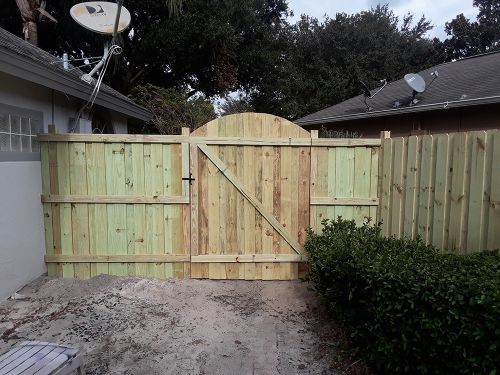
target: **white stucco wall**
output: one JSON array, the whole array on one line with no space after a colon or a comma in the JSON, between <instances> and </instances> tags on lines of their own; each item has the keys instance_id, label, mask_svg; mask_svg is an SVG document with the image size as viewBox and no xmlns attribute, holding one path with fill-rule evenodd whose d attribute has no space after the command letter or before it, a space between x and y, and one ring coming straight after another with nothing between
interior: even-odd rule
<instances>
[{"instance_id":1,"label":"white stucco wall","mask_svg":"<svg viewBox=\"0 0 500 375\"><path fill-rule=\"evenodd\" d=\"M30 281L44 273L46 269L43 259L45 251L43 219L43 214L40 202L41 185L40 174L40 162L0 162L0 301L6 298Z\"/></svg>"},{"instance_id":2,"label":"white stucco wall","mask_svg":"<svg viewBox=\"0 0 500 375\"><path fill-rule=\"evenodd\" d=\"M82 103L82 101L59 92L47 88L25 80L0 72L0 103L29 109L42 112L43 114L44 132L47 132L49 124L55 124L57 131L61 133L65 133L69 131L69 119L75 117ZM127 117L123 114L111 111L111 120L115 133L120 134L127 133ZM52 106L52 95L54 95L54 106Z\"/></svg>"}]
</instances>

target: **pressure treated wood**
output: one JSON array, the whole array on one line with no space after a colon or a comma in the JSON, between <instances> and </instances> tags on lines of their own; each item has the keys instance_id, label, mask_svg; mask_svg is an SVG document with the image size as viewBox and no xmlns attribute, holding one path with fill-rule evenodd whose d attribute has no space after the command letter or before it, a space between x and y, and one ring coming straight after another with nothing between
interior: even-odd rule
<instances>
[{"instance_id":1,"label":"pressure treated wood","mask_svg":"<svg viewBox=\"0 0 500 375\"><path fill-rule=\"evenodd\" d=\"M193 175L196 179L190 190L197 189L196 209L191 209L192 229L197 227L198 249L192 248L192 277L218 279L278 279L285 280L298 278L298 262L304 260L296 254L303 249L301 243L305 238L305 231L309 224L309 199L308 188L310 169L310 151L311 140L308 132L283 119L270 115L248 113L223 117L211 122L193 132L190 137L191 151L191 163L198 164ZM275 258L273 254L286 255L286 258ZM235 262L235 258L255 261Z\"/></svg>"},{"instance_id":2,"label":"pressure treated wood","mask_svg":"<svg viewBox=\"0 0 500 375\"><path fill-rule=\"evenodd\" d=\"M42 201L45 227L46 259L50 276L88 278L99 274L132 275L163 278L184 277L219 279L274 280L291 280L303 276L305 257L302 253L308 226L321 231L321 220L339 215L360 223L370 217L376 219L377 207L381 204L378 189L379 150L382 139L319 139L315 130L311 133L284 119L266 114L246 113L219 118L192 132L183 127L181 135L166 136L138 135L46 134L40 136L42 168Z\"/></svg>"},{"instance_id":3,"label":"pressure treated wood","mask_svg":"<svg viewBox=\"0 0 500 375\"><path fill-rule=\"evenodd\" d=\"M496 130L444 134L385 139L382 148L383 157L382 170L383 185L381 198L383 232L388 235L415 237L419 236L425 241L445 251L464 253L500 249L500 207L498 203L500 199L500 132ZM391 187L391 197L386 191Z\"/></svg>"},{"instance_id":4,"label":"pressure treated wood","mask_svg":"<svg viewBox=\"0 0 500 375\"><path fill-rule=\"evenodd\" d=\"M84 203L107 204L182 204L189 204L189 197L183 196L150 196L128 195L79 195L75 194L73 195L42 195L41 198L42 203Z\"/></svg>"},{"instance_id":5,"label":"pressure treated wood","mask_svg":"<svg viewBox=\"0 0 500 375\"><path fill-rule=\"evenodd\" d=\"M318 133L312 133L311 161L310 186L310 220L311 226L316 232L321 231L322 226L321 222L326 219L335 219L340 216L348 220L354 219L357 224L361 224L367 219L377 220L377 207L380 203L378 195L378 150L382 140L358 139L316 139Z\"/></svg>"},{"instance_id":6,"label":"pressure treated wood","mask_svg":"<svg viewBox=\"0 0 500 375\"><path fill-rule=\"evenodd\" d=\"M48 268L49 276L86 278L100 274L135 275L164 278L169 277L189 277L190 236L189 213L189 183L181 180L188 168L189 152L186 156L187 136L179 137L184 144L169 138L167 142L160 136L160 142L146 142L152 138L141 136L113 136L101 138L90 135L48 135L47 139L58 138L54 141L41 141L43 187L42 192Z\"/></svg>"}]
</instances>

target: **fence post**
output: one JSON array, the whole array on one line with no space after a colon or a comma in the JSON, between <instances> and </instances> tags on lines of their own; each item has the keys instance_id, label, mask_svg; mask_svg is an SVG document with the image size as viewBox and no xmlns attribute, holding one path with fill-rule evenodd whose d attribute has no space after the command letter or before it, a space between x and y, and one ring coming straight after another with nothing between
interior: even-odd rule
<instances>
[{"instance_id":1,"label":"fence post","mask_svg":"<svg viewBox=\"0 0 500 375\"><path fill-rule=\"evenodd\" d=\"M316 206L312 206L310 203L311 201L311 197L316 197L317 170L317 154L316 150L312 144L314 139L318 139L319 135L319 130L311 130L310 134L311 140L311 146L310 161L311 165L310 170L310 188L309 192L310 198L309 196L310 214L310 227L316 231L317 229Z\"/></svg>"}]
</instances>

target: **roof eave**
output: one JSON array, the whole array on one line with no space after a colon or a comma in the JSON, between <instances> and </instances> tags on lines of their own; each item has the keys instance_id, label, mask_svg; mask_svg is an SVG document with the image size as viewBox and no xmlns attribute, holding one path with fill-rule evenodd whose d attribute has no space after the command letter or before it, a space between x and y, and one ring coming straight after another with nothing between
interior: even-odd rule
<instances>
[{"instance_id":1,"label":"roof eave","mask_svg":"<svg viewBox=\"0 0 500 375\"><path fill-rule=\"evenodd\" d=\"M44 67L30 59L24 56L14 53L7 49L2 48L0 55L0 70L8 74L67 94L87 101L92 91L92 87L84 82L69 78L63 75ZM144 121L149 121L153 115L148 110L136 104L132 104L105 92L101 91L96 98L95 103L102 106L134 118Z\"/></svg>"},{"instance_id":2,"label":"roof eave","mask_svg":"<svg viewBox=\"0 0 500 375\"><path fill-rule=\"evenodd\" d=\"M306 120L298 120L294 122L303 127L346 121L353 120L371 118L375 118L394 115L399 115L418 112L431 111L442 109L448 109L473 106L480 105L500 103L500 95L487 97L444 102L408 107L389 109L385 110L373 111L366 113L359 113L347 115L325 117L316 119Z\"/></svg>"}]
</instances>

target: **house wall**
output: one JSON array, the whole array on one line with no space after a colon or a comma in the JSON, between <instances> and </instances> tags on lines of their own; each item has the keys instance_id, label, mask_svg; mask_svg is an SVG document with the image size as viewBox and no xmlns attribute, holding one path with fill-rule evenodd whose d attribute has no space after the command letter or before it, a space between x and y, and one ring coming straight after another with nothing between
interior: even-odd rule
<instances>
[{"instance_id":1,"label":"house wall","mask_svg":"<svg viewBox=\"0 0 500 375\"><path fill-rule=\"evenodd\" d=\"M0 300L4 299L30 281L46 272L46 267L44 261L45 245L42 207L40 202L41 188L41 167L38 154L30 155L31 161L10 161L8 153L4 152L0 157ZM81 100L63 94L44 87L0 72L0 104L23 108L43 113L43 131L47 132L49 124L55 124L57 131L61 133L69 132L70 124L69 119L73 118L82 104ZM111 120L116 133L127 133L127 117L121 114L111 112Z\"/></svg>"},{"instance_id":2,"label":"house wall","mask_svg":"<svg viewBox=\"0 0 500 375\"><path fill-rule=\"evenodd\" d=\"M83 104L81 100L19 78L0 72L0 103L18 107L28 108L32 110L43 112L43 123L44 127L43 131L47 133L49 124L55 124L57 132L66 133L72 128L69 119L75 117L78 111ZM127 132L127 117L123 114L111 111L111 120L115 133L122 134ZM89 128L88 132L92 131Z\"/></svg>"},{"instance_id":3,"label":"house wall","mask_svg":"<svg viewBox=\"0 0 500 375\"><path fill-rule=\"evenodd\" d=\"M327 129L356 131L365 138L380 137L380 131L386 130L391 131L391 137L407 136L415 134L434 134L465 131L496 129L500 129L500 104L489 105L459 108L446 110L441 110L403 115L398 115L339 122L324 125ZM314 129L321 129L321 124L313 127L305 127L309 130Z\"/></svg>"},{"instance_id":4,"label":"house wall","mask_svg":"<svg viewBox=\"0 0 500 375\"><path fill-rule=\"evenodd\" d=\"M40 162L32 161L24 162L0 162L0 300L5 299L28 282L44 273L46 269L43 259L45 250L42 208L40 203L41 181Z\"/></svg>"}]
</instances>

